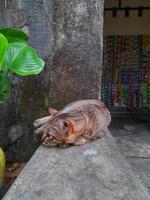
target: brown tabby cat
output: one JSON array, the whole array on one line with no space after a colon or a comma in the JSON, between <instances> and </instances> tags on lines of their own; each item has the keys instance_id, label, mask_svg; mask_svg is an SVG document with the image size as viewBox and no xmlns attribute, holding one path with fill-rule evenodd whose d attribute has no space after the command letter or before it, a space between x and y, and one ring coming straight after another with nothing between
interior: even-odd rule
<instances>
[{"instance_id":1,"label":"brown tabby cat","mask_svg":"<svg viewBox=\"0 0 150 200\"><path fill-rule=\"evenodd\" d=\"M74 102L65 106L62 110L58 111L52 108L49 108L50 116L44 117L45 118L38 119L34 122L34 126L39 128L36 130L36 134L41 136L41 140L44 146L63 146L65 147L71 144L76 145L82 145L90 141L98 138L103 136L104 135L104 131L108 126L110 124L111 118L110 113L103 103L101 101L97 100L81 100Z\"/></svg>"}]
</instances>

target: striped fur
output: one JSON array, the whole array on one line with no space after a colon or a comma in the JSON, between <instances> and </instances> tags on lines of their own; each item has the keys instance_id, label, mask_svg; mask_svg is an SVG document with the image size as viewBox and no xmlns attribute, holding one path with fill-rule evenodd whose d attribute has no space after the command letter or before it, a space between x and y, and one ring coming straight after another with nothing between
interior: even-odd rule
<instances>
[{"instance_id":1,"label":"striped fur","mask_svg":"<svg viewBox=\"0 0 150 200\"><path fill-rule=\"evenodd\" d=\"M98 138L103 136L104 135L104 131L108 126L110 124L111 118L110 113L103 103L101 101L97 100L80 100L69 104L59 111L57 111L51 108L49 110L50 114L51 115L46 117L39 119L34 122L34 125L37 129L35 134L40 135L42 143L47 146L67 146L71 144L76 145L82 145L90 141Z\"/></svg>"}]
</instances>

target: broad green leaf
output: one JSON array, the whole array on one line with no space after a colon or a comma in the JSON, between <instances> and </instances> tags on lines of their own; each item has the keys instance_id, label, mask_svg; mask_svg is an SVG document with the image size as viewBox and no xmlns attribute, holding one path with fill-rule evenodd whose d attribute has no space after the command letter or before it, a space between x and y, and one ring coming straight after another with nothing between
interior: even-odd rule
<instances>
[{"instance_id":1,"label":"broad green leaf","mask_svg":"<svg viewBox=\"0 0 150 200\"><path fill-rule=\"evenodd\" d=\"M10 89L9 85L9 81L7 76L5 72L1 71L0 72L0 102L2 102L8 97Z\"/></svg>"},{"instance_id":2,"label":"broad green leaf","mask_svg":"<svg viewBox=\"0 0 150 200\"><path fill-rule=\"evenodd\" d=\"M43 69L45 64L43 60L39 58L35 50L26 44L24 43L19 43L15 42L17 43L11 43L10 42L9 47L5 55L3 63L4 67L7 68L17 74L24 76L28 75L32 75L40 73Z\"/></svg>"},{"instance_id":3,"label":"broad green leaf","mask_svg":"<svg viewBox=\"0 0 150 200\"><path fill-rule=\"evenodd\" d=\"M16 29L12 28L3 28L5 29L0 29L0 33L2 33L7 39L9 43L16 42L27 42L29 40L29 36L24 32L21 30Z\"/></svg>"},{"instance_id":4,"label":"broad green leaf","mask_svg":"<svg viewBox=\"0 0 150 200\"><path fill-rule=\"evenodd\" d=\"M0 69L3 61L4 55L8 47L8 42L6 38L3 34L0 33Z\"/></svg>"}]
</instances>

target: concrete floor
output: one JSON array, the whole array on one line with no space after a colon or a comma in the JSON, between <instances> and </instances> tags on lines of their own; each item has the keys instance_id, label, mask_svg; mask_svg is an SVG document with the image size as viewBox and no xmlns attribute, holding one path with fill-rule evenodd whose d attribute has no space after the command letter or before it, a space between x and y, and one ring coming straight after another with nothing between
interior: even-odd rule
<instances>
[{"instance_id":1,"label":"concrete floor","mask_svg":"<svg viewBox=\"0 0 150 200\"><path fill-rule=\"evenodd\" d=\"M133 169L135 173L146 187L147 187L150 193L150 115L113 115L112 120L112 122L109 129L116 140L118 145L119 146L121 151L127 158Z\"/></svg>"}]
</instances>

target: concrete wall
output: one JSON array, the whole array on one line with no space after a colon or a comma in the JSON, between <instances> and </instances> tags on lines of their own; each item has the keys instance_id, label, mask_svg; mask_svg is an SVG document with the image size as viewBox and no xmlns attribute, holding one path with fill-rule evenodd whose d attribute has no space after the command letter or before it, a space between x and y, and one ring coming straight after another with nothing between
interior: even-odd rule
<instances>
[{"instance_id":1,"label":"concrete wall","mask_svg":"<svg viewBox=\"0 0 150 200\"><path fill-rule=\"evenodd\" d=\"M34 119L41 117L46 114L48 105L59 107L73 100L84 98L99 98L100 74L103 36L103 0L32 0L7 0L5 1L0 1L0 27L18 27L28 31L30 35L30 44L37 49L38 53L46 60L46 66L44 71L38 77L27 77L23 78L18 76L11 75L10 78L12 87L10 96L6 102L0 105L0 145L5 149L8 160L24 160L29 158L37 147L38 143L34 135L32 125Z\"/></svg>"},{"instance_id":2,"label":"concrete wall","mask_svg":"<svg viewBox=\"0 0 150 200\"><path fill-rule=\"evenodd\" d=\"M8 160L24 160L29 158L37 147L38 143L34 135L32 125L34 119L46 114L50 86L49 73L47 66L46 66L44 71L36 77L22 77L11 74L10 78L11 86L11 92L10 96L4 104L0 104L0 145L4 148ZM30 35L30 44L37 49L39 55L46 59L51 54L52 46L52 33L51 22L52 18L51 16L52 2L48 0L13 0L11 1L7 0L5 1L0 1L0 27L15 27L22 28L27 31Z\"/></svg>"},{"instance_id":3,"label":"concrete wall","mask_svg":"<svg viewBox=\"0 0 150 200\"><path fill-rule=\"evenodd\" d=\"M149 26L150 18L150 10L145 10L143 16L144 17L138 17L138 12L136 11L131 11L130 13L130 17L124 17L124 13L123 11L119 11L117 17L112 17L112 12L110 11L105 12L104 30L104 34L107 35L119 34L124 35L133 35L137 34L150 35L150 24ZM150 6L150 1L148 0L126 0L122 0L122 7L128 6L131 7L146 6ZM118 0L106 0L105 3L105 7L109 8L112 7L118 6Z\"/></svg>"},{"instance_id":4,"label":"concrete wall","mask_svg":"<svg viewBox=\"0 0 150 200\"><path fill-rule=\"evenodd\" d=\"M55 33L54 42L55 40L54 49L55 49L51 67L51 97L50 99L52 104L60 106L77 99L92 98L98 98L100 93L100 73L102 57L103 31L103 0L75 0L69 1L55 0L54 2L53 29Z\"/></svg>"}]
</instances>

